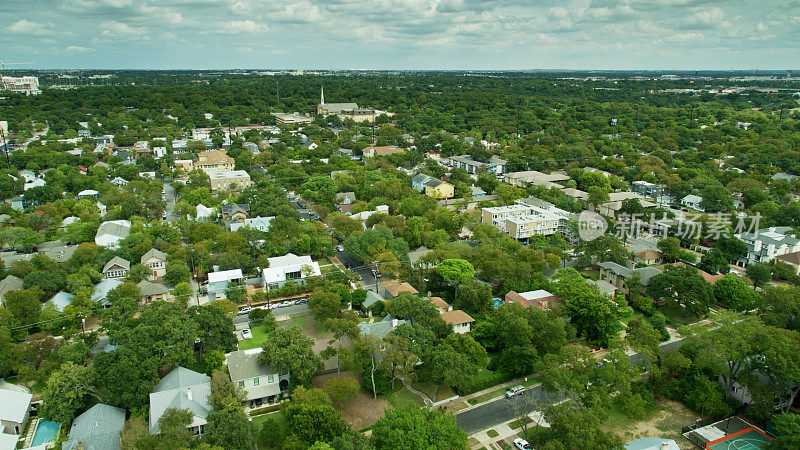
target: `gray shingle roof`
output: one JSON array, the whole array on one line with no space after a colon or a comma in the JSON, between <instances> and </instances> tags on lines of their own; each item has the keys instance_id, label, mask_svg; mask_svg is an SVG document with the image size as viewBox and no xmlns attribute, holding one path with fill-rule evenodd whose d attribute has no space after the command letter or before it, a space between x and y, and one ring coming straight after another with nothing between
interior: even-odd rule
<instances>
[{"instance_id":1,"label":"gray shingle roof","mask_svg":"<svg viewBox=\"0 0 800 450\"><path fill-rule=\"evenodd\" d=\"M141 292L142 296L152 296L164 294L168 293L170 290L166 285L159 283L155 283L145 280L143 280L137 284Z\"/></svg>"},{"instance_id":2,"label":"gray shingle roof","mask_svg":"<svg viewBox=\"0 0 800 450\"><path fill-rule=\"evenodd\" d=\"M362 334L367 335L372 335L382 339L400 325L407 325L409 322L405 320L399 320L387 315L384 319L378 322L369 323L365 322L360 322L358 326Z\"/></svg>"},{"instance_id":3,"label":"gray shingle roof","mask_svg":"<svg viewBox=\"0 0 800 450\"><path fill-rule=\"evenodd\" d=\"M160 381L153 389L150 395L150 418L149 425L151 434L158 433L158 420L168 408L187 409L193 413L193 420L190 426L204 425L209 411L212 409L208 399L211 392L210 383L210 377L182 367L177 367Z\"/></svg>"},{"instance_id":4,"label":"gray shingle roof","mask_svg":"<svg viewBox=\"0 0 800 450\"><path fill-rule=\"evenodd\" d=\"M64 450L78 449L80 443L83 450L115 450L119 448L120 434L124 424L126 413L124 409L103 404L96 404L91 408L75 418L70 429L69 438L62 446Z\"/></svg>"},{"instance_id":5,"label":"gray shingle roof","mask_svg":"<svg viewBox=\"0 0 800 450\"><path fill-rule=\"evenodd\" d=\"M259 364L257 359L261 352L254 352L236 351L230 353L227 357L227 365L232 381L236 382L252 378L263 376L274 375L278 374L272 367Z\"/></svg>"},{"instance_id":6,"label":"gray shingle roof","mask_svg":"<svg viewBox=\"0 0 800 450\"><path fill-rule=\"evenodd\" d=\"M382 297L373 291L368 290L366 297L362 304L363 309L367 309L374 305L377 301L385 301Z\"/></svg>"},{"instance_id":7,"label":"gray shingle roof","mask_svg":"<svg viewBox=\"0 0 800 450\"><path fill-rule=\"evenodd\" d=\"M111 269L115 265L119 266L125 270L130 270L130 262L118 256L115 256L104 265L102 272L105 272Z\"/></svg>"},{"instance_id":8,"label":"gray shingle roof","mask_svg":"<svg viewBox=\"0 0 800 450\"><path fill-rule=\"evenodd\" d=\"M143 255L140 260L142 264L146 263L150 258L156 258L161 260L166 261L167 257L166 254L156 249L151 249Z\"/></svg>"}]
</instances>

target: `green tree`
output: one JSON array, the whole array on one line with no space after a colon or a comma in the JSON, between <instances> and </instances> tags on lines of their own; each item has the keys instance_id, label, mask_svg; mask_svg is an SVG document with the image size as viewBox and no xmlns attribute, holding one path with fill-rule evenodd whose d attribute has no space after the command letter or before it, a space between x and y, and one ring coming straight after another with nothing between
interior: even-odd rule
<instances>
[{"instance_id":1,"label":"green tree","mask_svg":"<svg viewBox=\"0 0 800 450\"><path fill-rule=\"evenodd\" d=\"M211 382L211 394L208 398L209 402L215 410L238 410L246 399L246 395L242 388L231 381L225 370L218 370L213 372Z\"/></svg>"},{"instance_id":2,"label":"green tree","mask_svg":"<svg viewBox=\"0 0 800 450\"><path fill-rule=\"evenodd\" d=\"M782 286L770 286L765 289L763 297L759 305L759 315L767 324L782 328L796 331L800 331L800 287Z\"/></svg>"},{"instance_id":3,"label":"green tree","mask_svg":"<svg viewBox=\"0 0 800 450\"><path fill-rule=\"evenodd\" d=\"M470 314L474 314L491 310L492 306L492 295L491 286L487 283L475 279L471 279L462 284L458 292L458 296L454 302L454 306L459 309L463 310Z\"/></svg>"},{"instance_id":4,"label":"green tree","mask_svg":"<svg viewBox=\"0 0 800 450\"><path fill-rule=\"evenodd\" d=\"M295 385L308 385L315 374L323 369L322 361L313 351L314 341L303 334L301 329L295 325L287 329L277 328L268 334L262 347L264 351L259 356L259 364L270 366L280 372L287 371L291 373L291 382Z\"/></svg>"},{"instance_id":5,"label":"green tree","mask_svg":"<svg viewBox=\"0 0 800 450\"><path fill-rule=\"evenodd\" d=\"M43 404L41 410L42 417L59 423L66 424L70 423L75 416L76 412L85 406L85 397L90 388L85 384L89 374L89 369L67 361L56 371L51 374L42 393Z\"/></svg>"},{"instance_id":6,"label":"green tree","mask_svg":"<svg viewBox=\"0 0 800 450\"><path fill-rule=\"evenodd\" d=\"M749 279L750 278L753 283L754 288L763 286L771 280L772 273L771 268L769 265L762 263L751 263L746 267L745 272Z\"/></svg>"},{"instance_id":7,"label":"green tree","mask_svg":"<svg viewBox=\"0 0 800 450\"><path fill-rule=\"evenodd\" d=\"M329 379L326 383L323 388L333 401L339 404L340 410L345 406L343 405L357 398L359 392L360 386L357 380L348 376L340 376Z\"/></svg>"},{"instance_id":8,"label":"green tree","mask_svg":"<svg viewBox=\"0 0 800 450\"><path fill-rule=\"evenodd\" d=\"M614 449L625 449L623 443L619 436L602 430L601 426L602 422L599 414L594 409L571 408L567 405L555 409L557 410L550 419L551 428L554 432L551 439L543 448L548 450L563 449L593 448Z\"/></svg>"},{"instance_id":9,"label":"green tree","mask_svg":"<svg viewBox=\"0 0 800 450\"><path fill-rule=\"evenodd\" d=\"M173 290L172 294L176 301L181 307L182 309L186 309L189 301L194 294L191 288L187 282L181 282L176 284Z\"/></svg>"},{"instance_id":10,"label":"green tree","mask_svg":"<svg viewBox=\"0 0 800 450\"><path fill-rule=\"evenodd\" d=\"M455 292L454 297L458 299L458 287L462 284L475 278L475 270L471 263L462 259L444 259L438 265L437 263L436 271L447 283L454 287Z\"/></svg>"},{"instance_id":11,"label":"green tree","mask_svg":"<svg viewBox=\"0 0 800 450\"><path fill-rule=\"evenodd\" d=\"M167 264L165 271L164 281L169 284L175 286L182 282L188 282L191 278L191 273L188 267L181 262L171 262Z\"/></svg>"},{"instance_id":12,"label":"green tree","mask_svg":"<svg viewBox=\"0 0 800 450\"><path fill-rule=\"evenodd\" d=\"M338 316L342 307L342 301L338 294L329 291L317 290L308 297L308 307L318 322L324 322L325 320L332 319Z\"/></svg>"},{"instance_id":13,"label":"green tree","mask_svg":"<svg viewBox=\"0 0 800 450\"><path fill-rule=\"evenodd\" d=\"M335 437L344 433L347 427L339 412L329 405L319 405L297 404L294 401L287 406L286 411L289 432L297 436L303 441L307 443L319 441L328 442L332 441Z\"/></svg>"},{"instance_id":14,"label":"green tree","mask_svg":"<svg viewBox=\"0 0 800 450\"><path fill-rule=\"evenodd\" d=\"M251 449L255 447L255 443L253 425L248 419L243 410L234 408L218 409L215 408L208 413L205 429L205 437L208 443L226 449Z\"/></svg>"},{"instance_id":15,"label":"green tree","mask_svg":"<svg viewBox=\"0 0 800 450\"><path fill-rule=\"evenodd\" d=\"M790 413L771 417L776 436L776 443L780 449L787 449L785 450L800 448L800 414Z\"/></svg>"},{"instance_id":16,"label":"green tree","mask_svg":"<svg viewBox=\"0 0 800 450\"><path fill-rule=\"evenodd\" d=\"M684 307L687 313L695 315L704 315L708 313L709 307L713 294L713 289L697 271L693 266L670 266L666 267L664 272L651 278L648 291L653 299L663 301L670 305Z\"/></svg>"},{"instance_id":17,"label":"green tree","mask_svg":"<svg viewBox=\"0 0 800 450\"><path fill-rule=\"evenodd\" d=\"M757 293L752 290L737 276L729 274L716 282L713 288L715 298L722 304L736 311L750 311L756 308L760 297Z\"/></svg>"},{"instance_id":18,"label":"green tree","mask_svg":"<svg viewBox=\"0 0 800 450\"><path fill-rule=\"evenodd\" d=\"M387 410L385 416L374 423L371 439L371 444L378 450L391 449L395 450L402 449L410 450L423 448L445 450L465 449L467 445L467 437L465 432L457 426L454 417L439 411L420 408L410 403L406 403L397 409Z\"/></svg>"}]
</instances>

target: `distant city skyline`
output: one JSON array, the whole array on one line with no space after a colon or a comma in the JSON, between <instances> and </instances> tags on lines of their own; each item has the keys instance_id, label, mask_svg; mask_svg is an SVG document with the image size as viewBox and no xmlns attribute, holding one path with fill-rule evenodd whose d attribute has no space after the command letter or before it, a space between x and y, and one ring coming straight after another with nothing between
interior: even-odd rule
<instances>
[{"instance_id":1,"label":"distant city skyline","mask_svg":"<svg viewBox=\"0 0 800 450\"><path fill-rule=\"evenodd\" d=\"M529 70L533 69L598 70L788 70L800 62L800 0L749 2L742 0L576 0L572 1L476 0L16 0L3 0L0 15L4 27L0 37L0 59L7 63L7 69L218 69L263 68L400 70Z\"/></svg>"}]
</instances>

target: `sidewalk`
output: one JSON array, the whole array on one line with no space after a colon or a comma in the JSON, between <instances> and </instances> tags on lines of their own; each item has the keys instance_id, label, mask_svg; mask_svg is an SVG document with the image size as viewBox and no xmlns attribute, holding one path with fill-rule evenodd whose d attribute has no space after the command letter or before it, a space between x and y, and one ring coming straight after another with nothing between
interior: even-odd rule
<instances>
[{"instance_id":1,"label":"sidewalk","mask_svg":"<svg viewBox=\"0 0 800 450\"><path fill-rule=\"evenodd\" d=\"M478 449L482 448L491 449L501 449L502 447L496 443L504 440L508 445L512 445L513 439L519 436L524 436L524 429L521 427L517 429L512 429L509 424L519 419L514 419L508 422L500 424L478 432L469 437L479 441L472 445L472 449ZM528 436L530 439L532 429L538 426L545 428L549 428L550 424L545 420L542 413L538 411L533 411L526 416L532 421L528 426ZM492 430L498 434L494 437L490 437L488 433Z\"/></svg>"},{"instance_id":2,"label":"sidewalk","mask_svg":"<svg viewBox=\"0 0 800 450\"><path fill-rule=\"evenodd\" d=\"M499 396L480 403L477 403L473 405L469 403L469 400L495 391L499 389L506 389L510 387L518 385L530 380L534 375L527 377L519 378L492 386L482 390L455 399L448 403L443 405L446 409L450 410L461 403L465 403L466 407L454 409L450 412L464 412L491 402L504 397L504 395ZM525 388L528 389L541 383L536 383Z\"/></svg>"}]
</instances>

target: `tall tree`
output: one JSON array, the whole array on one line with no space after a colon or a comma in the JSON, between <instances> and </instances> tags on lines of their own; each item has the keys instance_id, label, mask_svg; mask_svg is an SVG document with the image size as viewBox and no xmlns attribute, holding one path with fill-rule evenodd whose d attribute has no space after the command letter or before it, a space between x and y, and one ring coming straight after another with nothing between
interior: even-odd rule
<instances>
[{"instance_id":1,"label":"tall tree","mask_svg":"<svg viewBox=\"0 0 800 450\"><path fill-rule=\"evenodd\" d=\"M322 361L313 351L314 341L303 334L301 329L296 325L286 329L278 328L268 334L262 347L263 351L259 356L259 363L270 366L281 372L287 371L291 373L291 384L296 385L308 385L315 374L323 369Z\"/></svg>"},{"instance_id":2,"label":"tall tree","mask_svg":"<svg viewBox=\"0 0 800 450\"><path fill-rule=\"evenodd\" d=\"M439 411L421 408L409 403L407 403L397 409L387 410L385 416L374 423L371 439L371 444L378 450L392 449L409 450L423 448L441 450L465 449L467 445L467 434L457 426L454 417Z\"/></svg>"}]
</instances>

